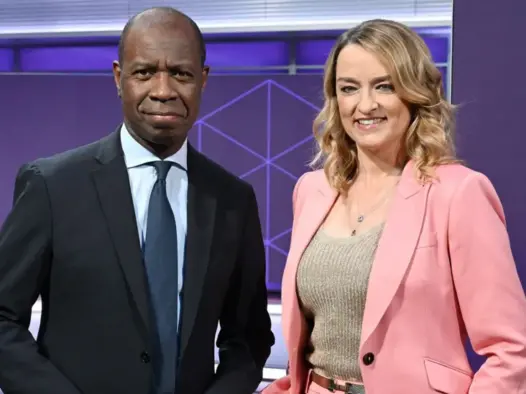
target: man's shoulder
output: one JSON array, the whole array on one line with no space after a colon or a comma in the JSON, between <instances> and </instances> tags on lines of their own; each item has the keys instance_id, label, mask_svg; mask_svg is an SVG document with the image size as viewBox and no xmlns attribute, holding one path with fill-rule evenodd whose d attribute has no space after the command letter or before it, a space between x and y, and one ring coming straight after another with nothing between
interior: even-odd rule
<instances>
[{"instance_id":1,"label":"man's shoulder","mask_svg":"<svg viewBox=\"0 0 526 394\"><path fill-rule=\"evenodd\" d=\"M52 177L60 173L74 171L85 170L89 171L95 162L94 158L97 156L103 146L111 136L107 136L99 140L44 157L39 158L25 164L23 167L36 169L39 173L45 177Z\"/></svg>"}]
</instances>

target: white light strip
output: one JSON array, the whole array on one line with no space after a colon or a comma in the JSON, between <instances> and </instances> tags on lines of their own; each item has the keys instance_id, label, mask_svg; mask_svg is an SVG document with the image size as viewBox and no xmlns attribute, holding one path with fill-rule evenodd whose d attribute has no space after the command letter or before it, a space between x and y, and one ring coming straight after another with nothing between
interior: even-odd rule
<instances>
[{"instance_id":1,"label":"white light strip","mask_svg":"<svg viewBox=\"0 0 526 394\"><path fill-rule=\"evenodd\" d=\"M277 315L281 316L282 312L282 305L280 304L269 304L267 308L268 311L270 315Z\"/></svg>"},{"instance_id":2,"label":"white light strip","mask_svg":"<svg viewBox=\"0 0 526 394\"><path fill-rule=\"evenodd\" d=\"M314 20L310 19L296 20L262 21L239 22L229 23L204 23L199 25L205 33L239 32L278 31L301 31L324 30L346 30L366 20L379 17L378 15L371 15L356 19L330 19ZM452 19L451 15L441 15L436 17L422 16L388 16L388 18L398 21L412 27L425 27L452 26Z\"/></svg>"},{"instance_id":3,"label":"white light strip","mask_svg":"<svg viewBox=\"0 0 526 394\"><path fill-rule=\"evenodd\" d=\"M282 377L286 376L286 369L276 368L270 368L264 367L263 372L263 378L264 380L273 381Z\"/></svg>"},{"instance_id":4,"label":"white light strip","mask_svg":"<svg viewBox=\"0 0 526 394\"><path fill-rule=\"evenodd\" d=\"M201 22L197 21L203 33L243 33L266 32L295 31L332 30L345 30L357 25L365 20L378 17L377 15L372 15L357 19L343 19L339 20L333 19L314 20L308 19L299 20L255 21ZM120 23L104 24L83 24L56 26L24 27L0 28L0 36L17 36L15 37L42 35L52 36L61 35L119 35L126 21ZM398 21L414 28L419 27L449 27L453 24L451 15L428 16L405 16L388 16L388 18Z\"/></svg>"}]
</instances>

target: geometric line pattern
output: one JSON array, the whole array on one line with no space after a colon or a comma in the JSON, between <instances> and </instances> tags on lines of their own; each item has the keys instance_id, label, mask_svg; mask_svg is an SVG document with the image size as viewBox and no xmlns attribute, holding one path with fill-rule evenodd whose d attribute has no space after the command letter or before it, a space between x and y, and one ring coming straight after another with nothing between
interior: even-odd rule
<instances>
[{"instance_id":1,"label":"geometric line pattern","mask_svg":"<svg viewBox=\"0 0 526 394\"><path fill-rule=\"evenodd\" d=\"M213 133L219 136L258 159L261 163L238 175L242 178L246 178L259 171L265 171L264 199L265 217L261 217L261 222L264 227L267 271L267 275L271 264L270 249L286 257L288 253L276 244L281 238L289 236L291 232L290 224L282 231L276 234L271 234L271 218L273 210L271 195L272 190L271 175L271 170L277 171L296 183L298 176L277 163L278 159L282 159L307 143L312 143L313 139L312 135L305 137L272 155L271 150L273 134L271 125L272 115L272 96L273 89L278 89L282 93L310 108L314 112L318 112L320 108L291 90L273 80L269 79L254 86L199 118L196 123L197 133L197 149L201 152L205 136L204 129L209 133ZM224 111L241 102L255 92L261 92L261 88L266 90L265 114L266 118L265 143L264 152L257 152L246 144L240 141L225 130L221 129L214 124L214 117ZM267 276L267 283L270 290L279 290L279 283L270 283ZM283 197L290 200L292 196L288 195ZM279 215L280 211L275 213Z\"/></svg>"}]
</instances>

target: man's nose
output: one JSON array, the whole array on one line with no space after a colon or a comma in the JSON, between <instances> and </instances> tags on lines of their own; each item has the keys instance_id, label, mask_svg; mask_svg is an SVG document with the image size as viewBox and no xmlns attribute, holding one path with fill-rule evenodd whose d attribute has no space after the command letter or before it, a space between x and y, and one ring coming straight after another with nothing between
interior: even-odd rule
<instances>
[{"instance_id":1,"label":"man's nose","mask_svg":"<svg viewBox=\"0 0 526 394\"><path fill-rule=\"evenodd\" d=\"M155 100L162 101L167 101L172 99L176 97L177 95L173 86L173 82L171 76L166 73L162 72L156 74L152 82L153 84L152 88L150 92L150 97Z\"/></svg>"}]
</instances>

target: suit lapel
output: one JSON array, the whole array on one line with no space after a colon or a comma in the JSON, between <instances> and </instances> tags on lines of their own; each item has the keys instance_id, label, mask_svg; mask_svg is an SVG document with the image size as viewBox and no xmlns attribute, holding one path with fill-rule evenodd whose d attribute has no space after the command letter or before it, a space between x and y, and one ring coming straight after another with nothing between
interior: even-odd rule
<instances>
[{"instance_id":1,"label":"suit lapel","mask_svg":"<svg viewBox=\"0 0 526 394\"><path fill-rule=\"evenodd\" d=\"M370 275L362 328L361 345L368 339L377 326L393 299L405 275L411 261L421 232L426 208L429 185L421 186L414 177L414 167L410 161L405 167L390 210L382 236L379 243Z\"/></svg>"},{"instance_id":2,"label":"suit lapel","mask_svg":"<svg viewBox=\"0 0 526 394\"><path fill-rule=\"evenodd\" d=\"M305 205L301 207L301 211L296 214L293 232L288 259L283 276L282 292L283 306L284 307L294 311L299 310L296 289L296 276L300 260L304 252L311 240L322 224L333 205L338 195L335 191L331 190L327 183L327 187L322 187L314 191L315 195L311 198L304 198ZM294 325L287 321L288 314L284 314L283 319L283 324L286 329L285 338L288 341L293 338L297 337L297 332L289 331L295 329Z\"/></svg>"},{"instance_id":3,"label":"suit lapel","mask_svg":"<svg viewBox=\"0 0 526 394\"><path fill-rule=\"evenodd\" d=\"M207 178L208 172L207 166L203 164L204 158L189 145L188 150L188 178L189 182L188 197L188 210L187 214L188 228L185 252L181 336L181 354L183 354L192 331L204 289L204 283L210 256L210 250L213 237L216 212L216 195L211 187L214 181Z\"/></svg>"},{"instance_id":4,"label":"suit lapel","mask_svg":"<svg viewBox=\"0 0 526 394\"><path fill-rule=\"evenodd\" d=\"M102 165L92 175L111 238L114 244L122 271L143 322L145 330L148 330L149 313L147 293L147 285L142 257L128 175L120 143L119 132L115 132L100 142L101 146L100 152L96 158Z\"/></svg>"}]
</instances>

